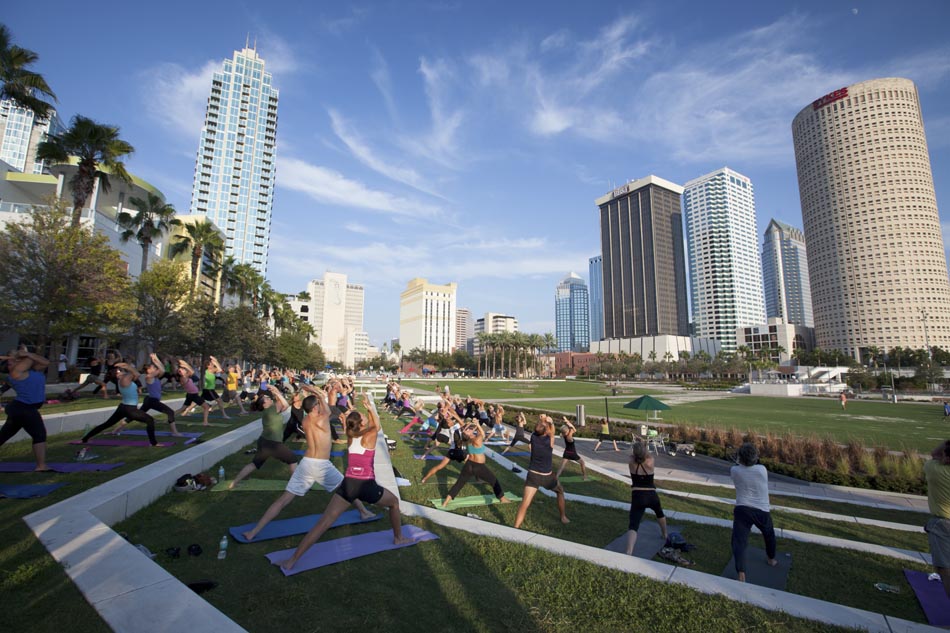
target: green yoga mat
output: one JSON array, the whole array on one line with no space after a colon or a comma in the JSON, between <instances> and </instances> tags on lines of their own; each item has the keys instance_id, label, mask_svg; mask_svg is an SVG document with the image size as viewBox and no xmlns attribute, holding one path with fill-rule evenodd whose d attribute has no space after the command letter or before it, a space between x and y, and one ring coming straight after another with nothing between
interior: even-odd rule
<instances>
[{"instance_id":1,"label":"green yoga mat","mask_svg":"<svg viewBox=\"0 0 950 633\"><path fill-rule=\"evenodd\" d=\"M569 476L562 476L557 479L561 482L570 483L580 483L595 482L600 481L600 478L593 476L588 476L588 479L585 481L582 476L578 475L571 475Z\"/></svg>"},{"instance_id":2,"label":"green yoga mat","mask_svg":"<svg viewBox=\"0 0 950 633\"><path fill-rule=\"evenodd\" d=\"M440 509L450 510L459 508L492 505L501 502L492 494L481 495L457 498L452 500L447 506L442 507L443 498L435 498L428 501ZM521 497L506 491L504 495L510 502L517 502L521 501Z\"/></svg>"},{"instance_id":3,"label":"green yoga mat","mask_svg":"<svg viewBox=\"0 0 950 633\"><path fill-rule=\"evenodd\" d=\"M284 491L289 480L275 480L265 479L249 478L243 480L230 492L253 491ZM217 484L211 488L211 492L229 491L227 487L231 480L226 480ZM324 490L321 486L314 484L310 490Z\"/></svg>"}]
</instances>

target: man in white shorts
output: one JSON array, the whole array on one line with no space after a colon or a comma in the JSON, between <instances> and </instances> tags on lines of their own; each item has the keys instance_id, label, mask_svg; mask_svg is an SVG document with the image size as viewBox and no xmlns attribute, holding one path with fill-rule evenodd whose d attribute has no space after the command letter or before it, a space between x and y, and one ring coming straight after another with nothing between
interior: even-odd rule
<instances>
[{"instance_id":1,"label":"man in white shorts","mask_svg":"<svg viewBox=\"0 0 950 633\"><path fill-rule=\"evenodd\" d=\"M253 540L261 530L279 514L294 498L304 496L315 483L332 493L345 478L329 459L332 445L330 429L330 410L323 392L310 385L302 384L301 388L310 394L304 399L302 406L304 413L302 428L307 438L307 452L299 463L281 496L267 509L255 527L242 535L249 541ZM358 499L354 504L363 519L373 518L374 514L365 508Z\"/></svg>"}]
</instances>

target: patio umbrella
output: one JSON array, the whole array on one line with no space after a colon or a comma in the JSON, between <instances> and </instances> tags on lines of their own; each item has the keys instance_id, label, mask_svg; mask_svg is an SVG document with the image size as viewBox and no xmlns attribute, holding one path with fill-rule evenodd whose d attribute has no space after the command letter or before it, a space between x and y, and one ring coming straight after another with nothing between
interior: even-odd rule
<instances>
[{"instance_id":1,"label":"patio umbrella","mask_svg":"<svg viewBox=\"0 0 950 633\"><path fill-rule=\"evenodd\" d=\"M654 412L654 419L657 417L655 413L661 410L667 410L671 407L649 395L645 395L623 405L624 408L639 410L650 411Z\"/></svg>"}]
</instances>

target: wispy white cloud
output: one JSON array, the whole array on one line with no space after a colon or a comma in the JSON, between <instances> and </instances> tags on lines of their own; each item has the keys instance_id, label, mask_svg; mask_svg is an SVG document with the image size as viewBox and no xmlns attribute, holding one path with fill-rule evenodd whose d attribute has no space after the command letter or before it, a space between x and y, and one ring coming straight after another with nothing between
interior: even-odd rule
<instances>
[{"instance_id":1,"label":"wispy white cloud","mask_svg":"<svg viewBox=\"0 0 950 633\"><path fill-rule=\"evenodd\" d=\"M370 147L351 126L347 120L334 109L330 109L329 114L333 131L336 135L345 145L352 155L369 168L393 180L410 186L422 192L440 197L418 172L412 168L390 164L382 159L379 151Z\"/></svg>"},{"instance_id":2,"label":"wispy white cloud","mask_svg":"<svg viewBox=\"0 0 950 633\"><path fill-rule=\"evenodd\" d=\"M474 69L476 83L482 87L506 83L509 78L510 70L507 59L501 55L487 54L480 53L471 56L468 60L469 65Z\"/></svg>"},{"instance_id":3,"label":"wispy white cloud","mask_svg":"<svg viewBox=\"0 0 950 633\"><path fill-rule=\"evenodd\" d=\"M292 157L283 157L278 172L278 186L300 192L321 203L368 210L391 215L413 218L432 218L442 215L440 207L372 188L358 181L350 179L339 172L325 167L314 165Z\"/></svg>"},{"instance_id":4,"label":"wispy white cloud","mask_svg":"<svg viewBox=\"0 0 950 633\"><path fill-rule=\"evenodd\" d=\"M373 82L382 96L391 120L398 122L399 120L398 110L393 95L392 83L391 76L388 65L385 59L377 48L373 47L372 51L373 67L370 75Z\"/></svg>"},{"instance_id":5,"label":"wispy white cloud","mask_svg":"<svg viewBox=\"0 0 950 633\"><path fill-rule=\"evenodd\" d=\"M566 29L560 29L546 37L541 41L539 47L542 52L546 52L564 47L571 41L571 33Z\"/></svg>"},{"instance_id":6,"label":"wispy white cloud","mask_svg":"<svg viewBox=\"0 0 950 633\"><path fill-rule=\"evenodd\" d=\"M349 7L348 14L337 17L324 17L321 21L323 28L327 31L338 36L342 35L350 31L359 25L366 17L370 15L370 9L362 7ZM347 6L345 5L330 5L333 6Z\"/></svg>"},{"instance_id":7,"label":"wispy white cloud","mask_svg":"<svg viewBox=\"0 0 950 633\"><path fill-rule=\"evenodd\" d=\"M265 60L266 70L276 77L297 72L302 69L302 63L290 43L267 27L261 27L261 32L257 40L259 54Z\"/></svg>"},{"instance_id":8,"label":"wispy white cloud","mask_svg":"<svg viewBox=\"0 0 950 633\"><path fill-rule=\"evenodd\" d=\"M213 73L219 69L220 61L210 60L197 69L188 69L175 63L163 63L146 70L142 75L144 88L141 97L148 115L165 128L196 143L198 135L203 125L206 105L209 96Z\"/></svg>"},{"instance_id":9,"label":"wispy white cloud","mask_svg":"<svg viewBox=\"0 0 950 633\"><path fill-rule=\"evenodd\" d=\"M353 233L360 234L368 235L374 233L373 229L363 224L358 223L354 222L349 222L344 225L344 229Z\"/></svg>"},{"instance_id":10,"label":"wispy white cloud","mask_svg":"<svg viewBox=\"0 0 950 633\"><path fill-rule=\"evenodd\" d=\"M401 143L411 152L446 167L457 169L461 161L459 154L457 134L464 118L464 114L461 108L454 109L449 106L449 86L454 78L454 73L449 63L445 60L430 61L422 57L419 67L419 72L423 77L431 120L431 127L428 133L404 137Z\"/></svg>"}]
</instances>

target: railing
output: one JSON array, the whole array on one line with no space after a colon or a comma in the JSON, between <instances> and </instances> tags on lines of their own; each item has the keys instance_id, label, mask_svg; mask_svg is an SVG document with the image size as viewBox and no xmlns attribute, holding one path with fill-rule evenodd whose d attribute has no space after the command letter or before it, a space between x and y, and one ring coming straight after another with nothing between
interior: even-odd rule
<instances>
[{"instance_id":1,"label":"railing","mask_svg":"<svg viewBox=\"0 0 950 633\"><path fill-rule=\"evenodd\" d=\"M0 202L0 213L18 213L23 214L32 213L34 209L50 209L49 205L30 204L26 203ZM84 208L80 218L87 219L92 217L94 212L91 208ZM65 211L71 215L73 207L66 207Z\"/></svg>"}]
</instances>

